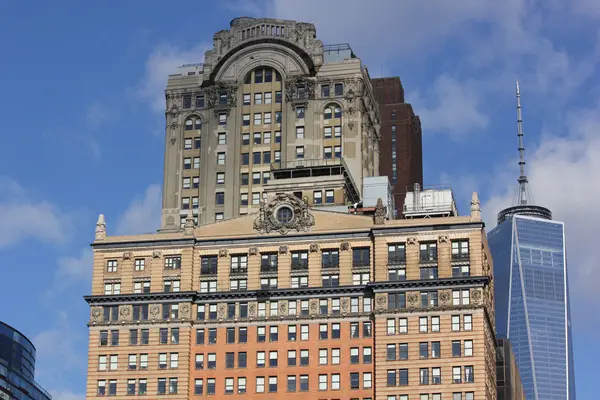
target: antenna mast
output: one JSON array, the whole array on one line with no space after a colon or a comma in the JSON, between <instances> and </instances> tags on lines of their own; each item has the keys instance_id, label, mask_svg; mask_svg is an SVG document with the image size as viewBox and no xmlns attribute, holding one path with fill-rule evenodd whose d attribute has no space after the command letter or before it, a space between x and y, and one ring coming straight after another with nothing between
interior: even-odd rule
<instances>
[{"instance_id":1,"label":"antenna mast","mask_svg":"<svg viewBox=\"0 0 600 400\"><path fill-rule=\"evenodd\" d=\"M525 164L526 164L524 156L525 149L523 143L522 117L521 108L520 93L520 89L518 79L516 85L517 111L517 126L518 130L519 158L520 175L518 178L519 190L518 201L518 205L528 205L527 192L528 177L525 174Z\"/></svg>"}]
</instances>

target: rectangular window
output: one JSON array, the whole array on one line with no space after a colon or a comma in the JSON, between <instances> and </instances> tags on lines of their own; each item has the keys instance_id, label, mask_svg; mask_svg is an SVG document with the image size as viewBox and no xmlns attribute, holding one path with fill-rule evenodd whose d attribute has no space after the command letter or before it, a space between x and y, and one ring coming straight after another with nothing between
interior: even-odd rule
<instances>
[{"instance_id":1,"label":"rectangular window","mask_svg":"<svg viewBox=\"0 0 600 400\"><path fill-rule=\"evenodd\" d=\"M243 105L250 105L251 103L251 95L249 94L243 94Z\"/></svg>"},{"instance_id":2,"label":"rectangular window","mask_svg":"<svg viewBox=\"0 0 600 400\"><path fill-rule=\"evenodd\" d=\"M255 93L254 96L254 103L255 105L259 105L263 104L262 93Z\"/></svg>"},{"instance_id":3,"label":"rectangular window","mask_svg":"<svg viewBox=\"0 0 600 400\"><path fill-rule=\"evenodd\" d=\"M272 102L272 92L265 92L264 95L264 104L271 104Z\"/></svg>"},{"instance_id":4,"label":"rectangular window","mask_svg":"<svg viewBox=\"0 0 600 400\"><path fill-rule=\"evenodd\" d=\"M334 137L338 138L341 137L342 133L342 129L341 126L334 126Z\"/></svg>"},{"instance_id":5,"label":"rectangular window","mask_svg":"<svg viewBox=\"0 0 600 400\"><path fill-rule=\"evenodd\" d=\"M254 165L258 165L261 164L261 152L253 152L253 163Z\"/></svg>"},{"instance_id":6,"label":"rectangular window","mask_svg":"<svg viewBox=\"0 0 600 400\"><path fill-rule=\"evenodd\" d=\"M299 159L303 159L304 157L304 146L297 146L296 149L296 158Z\"/></svg>"},{"instance_id":7,"label":"rectangular window","mask_svg":"<svg viewBox=\"0 0 600 400\"><path fill-rule=\"evenodd\" d=\"M275 151L274 154L274 162L279 163L281 160L281 151Z\"/></svg>"},{"instance_id":8,"label":"rectangular window","mask_svg":"<svg viewBox=\"0 0 600 400\"><path fill-rule=\"evenodd\" d=\"M280 91L276 91L275 94L275 103L277 104L281 104L282 102L282 92Z\"/></svg>"},{"instance_id":9,"label":"rectangular window","mask_svg":"<svg viewBox=\"0 0 600 400\"><path fill-rule=\"evenodd\" d=\"M192 187L196 189L199 188L199 177L193 177L192 180Z\"/></svg>"},{"instance_id":10,"label":"rectangular window","mask_svg":"<svg viewBox=\"0 0 600 400\"><path fill-rule=\"evenodd\" d=\"M322 97L329 97L330 95L330 89L329 85L321 85L321 93Z\"/></svg>"},{"instance_id":11,"label":"rectangular window","mask_svg":"<svg viewBox=\"0 0 600 400\"><path fill-rule=\"evenodd\" d=\"M227 133L220 132L222 133L218 133L218 144L221 145L225 145L227 143L226 134Z\"/></svg>"},{"instance_id":12,"label":"rectangular window","mask_svg":"<svg viewBox=\"0 0 600 400\"><path fill-rule=\"evenodd\" d=\"M335 83L334 88L335 92L335 96L342 96L343 94L343 83Z\"/></svg>"},{"instance_id":13,"label":"rectangular window","mask_svg":"<svg viewBox=\"0 0 600 400\"><path fill-rule=\"evenodd\" d=\"M334 157L337 158L341 158L342 155L341 150L341 146L334 146Z\"/></svg>"},{"instance_id":14,"label":"rectangular window","mask_svg":"<svg viewBox=\"0 0 600 400\"><path fill-rule=\"evenodd\" d=\"M325 139L332 138L332 127L329 126L324 128L324 137Z\"/></svg>"},{"instance_id":15,"label":"rectangular window","mask_svg":"<svg viewBox=\"0 0 600 400\"><path fill-rule=\"evenodd\" d=\"M219 113L219 125L223 126L227 124L227 114L225 113Z\"/></svg>"},{"instance_id":16,"label":"rectangular window","mask_svg":"<svg viewBox=\"0 0 600 400\"><path fill-rule=\"evenodd\" d=\"M464 315L463 318L463 329L466 331L471 331L472 329L472 315Z\"/></svg>"},{"instance_id":17,"label":"rectangular window","mask_svg":"<svg viewBox=\"0 0 600 400\"><path fill-rule=\"evenodd\" d=\"M262 114L260 113L254 113L254 124L255 126L263 124L262 123Z\"/></svg>"},{"instance_id":18,"label":"rectangular window","mask_svg":"<svg viewBox=\"0 0 600 400\"><path fill-rule=\"evenodd\" d=\"M250 114L243 114L242 118L243 126L250 126Z\"/></svg>"},{"instance_id":19,"label":"rectangular window","mask_svg":"<svg viewBox=\"0 0 600 400\"><path fill-rule=\"evenodd\" d=\"M331 159L332 157L332 147L330 146L326 146L328 147L324 147L324 158L327 159Z\"/></svg>"},{"instance_id":20,"label":"rectangular window","mask_svg":"<svg viewBox=\"0 0 600 400\"><path fill-rule=\"evenodd\" d=\"M267 125L272 123L272 113L270 112L265 112L264 115L264 124Z\"/></svg>"},{"instance_id":21,"label":"rectangular window","mask_svg":"<svg viewBox=\"0 0 600 400\"><path fill-rule=\"evenodd\" d=\"M334 191L332 190L326 190L325 193L325 202L328 204L333 204L334 202Z\"/></svg>"},{"instance_id":22,"label":"rectangular window","mask_svg":"<svg viewBox=\"0 0 600 400\"><path fill-rule=\"evenodd\" d=\"M258 192L253 192L252 195L252 204L255 205L259 205L260 203L260 193Z\"/></svg>"},{"instance_id":23,"label":"rectangular window","mask_svg":"<svg viewBox=\"0 0 600 400\"><path fill-rule=\"evenodd\" d=\"M304 134L304 126L296 126L296 139L304 139L305 135Z\"/></svg>"},{"instance_id":24,"label":"rectangular window","mask_svg":"<svg viewBox=\"0 0 600 400\"><path fill-rule=\"evenodd\" d=\"M217 165L225 165L226 161L226 156L225 152L220 152L218 153L217 154Z\"/></svg>"}]
</instances>

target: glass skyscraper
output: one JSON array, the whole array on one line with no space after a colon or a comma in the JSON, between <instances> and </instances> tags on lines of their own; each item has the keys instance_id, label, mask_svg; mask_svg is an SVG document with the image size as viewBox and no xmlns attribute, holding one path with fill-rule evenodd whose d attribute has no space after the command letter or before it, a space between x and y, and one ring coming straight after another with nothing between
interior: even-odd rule
<instances>
[{"instance_id":1,"label":"glass skyscraper","mask_svg":"<svg viewBox=\"0 0 600 400\"><path fill-rule=\"evenodd\" d=\"M496 320L497 336L510 338L527 400L575 400L575 393L566 260L564 223L552 220L551 212L546 208L530 205L519 205L502 211L498 217L498 226L487 235L494 263Z\"/></svg>"}]
</instances>

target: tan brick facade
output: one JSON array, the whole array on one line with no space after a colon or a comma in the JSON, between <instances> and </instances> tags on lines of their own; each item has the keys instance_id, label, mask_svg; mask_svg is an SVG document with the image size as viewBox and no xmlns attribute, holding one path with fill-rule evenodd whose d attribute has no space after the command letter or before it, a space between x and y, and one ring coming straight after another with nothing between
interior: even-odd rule
<instances>
[{"instance_id":1,"label":"tan brick facade","mask_svg":"<svg viewBox=\"0 0 600 400\"><path fill-rule=\"evenodd\" d=\"M87 398L97 398L98 391L121 398L134 394L143 398L260 398L410 400L444 400L452 399L495 400L495 348L493 318L492 270L480 216L387 221L377 226L371 217L341 214L308 209L304 215L294 215L285 235L276 230L261 234L254 229L260 224L260 213L177 232L123 237L105 237L105 226L99 226L95 240L92 295L86 298L91 305ZM315 222L309 228L296 230L295 225L302 216ZM115 335L112 331L118 331L118 344L112 345ZM275 200L287 205L285 197Z\"/></svg>"}]
</instances>

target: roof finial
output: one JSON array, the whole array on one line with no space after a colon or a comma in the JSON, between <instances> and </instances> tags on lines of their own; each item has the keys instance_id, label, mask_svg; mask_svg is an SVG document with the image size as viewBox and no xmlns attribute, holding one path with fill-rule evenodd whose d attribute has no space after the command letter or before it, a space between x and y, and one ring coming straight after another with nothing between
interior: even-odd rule
<instances>
[{"instance_id":1,"label":"roof finial","mask_svg":"<svg viewBox=\"0 0 600 400\"><path fill-rule=\"evenodd\" d=\"M517 79L516 84L517 112L517 120L519 151L519 162L520 174L518 178L519 189L518 200L518 205L528 205L528 200L527 189L528 179L525 173L525 157L524 153L525 151L523 141L522 119L519 82Z\"/></svg>"},{"instance_id":2,"label":"roof finial","mask_svg":"<svg viewBox=\"0 0 600 400\"><path fill-rule=\"evenodd\" d=\"M471 205L470 210L470 216L472 220L481 220L481 214L480 201L479 201L477 192L473 192L472 195Z\"/></svg>"},{"instance_id":3,"label":"roof finial","mask_svg":"<svg viewBox=\"0 0 600 400\"><path fill-rule=\"evenodd\" d=\"M106 235L106 225L105 218L103 214L99 214L95 230L95 239L97 240L101 240L105 239Z\"/></svg>"}]
</instances>

